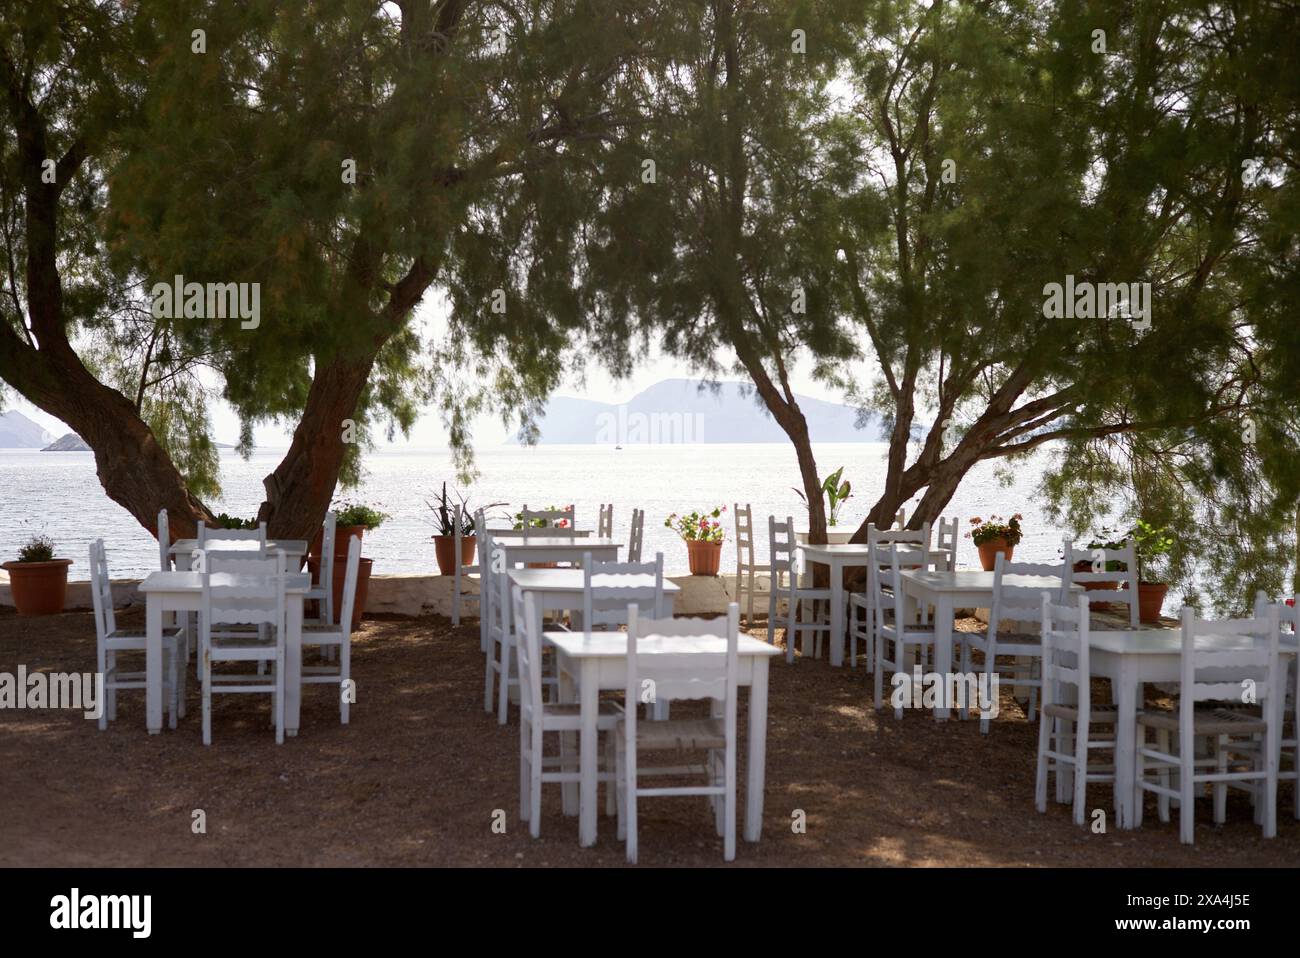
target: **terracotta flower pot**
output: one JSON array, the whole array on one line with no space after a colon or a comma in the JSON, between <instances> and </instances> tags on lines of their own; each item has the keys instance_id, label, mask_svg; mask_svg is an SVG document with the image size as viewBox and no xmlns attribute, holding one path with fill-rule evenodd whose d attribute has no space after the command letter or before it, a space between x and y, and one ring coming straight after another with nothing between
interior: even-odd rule
<instances>
[{"instance_id":1,"label":"terracotta flower pot","mask_svg":"<svg viewBox=\"0 0 1300 958\"><path fill-rule=\"evenodd\" d=\"M453 575L455 571L454 553L455 547L455 536L438 535L433 537L435 542L435 550L438 567L441 575ZM461 538L461 558L460 563L462 567L473 565L476 547L476 536L470 536Z\"/></svg>"},{"instance_id":2,"label":"terracotta flower pot","mask_svg":"<svg viewBox=\"0 0 1300 958\"><path fill-rule=\"evenodd\" d=\"M372 559L362 557L359 562L357 583L352 620L352 628L356 629L366 608L368 593L368 584L373 565ZM345 556L334 561L332 581L333 607L333 622L338 623L341 618L343 596L346 574L347 560ZM319 558L309 558L307 564L313 580L317 582L320 566Z\"/></svg>"},{"instance_id":3,"label":"terracotta flower pot","mask_svg":"<svg viewBox=\"0 0 1300 958\"><path fill-rule=\"evenodd\" d=\"M1012 560L1014 550L1014 546L1009 545L1004 538L998 538L981 543L977 547L983 571L994 571L997 553L1005 555L1008 562Z\"/></svg>"},{"instance_id":4,"label":"terracotta flower pot","mask_svg":"<svg viewBox=\"0 0 1300 958\"><path fill-rule=\"evenodd\" d=\"M716 576L719 570L721 557L722 542L694 540L685 540L687 544L690 574L701 576Z\"/></svg>"},{"instance_id":5,"label":"terracotta flower pot","mask_svg":"<svg viewBox=\"0 0 1300 958\"><path fill-rule=\"evenodd\" d=\"M341 557L346 560L350 539L355 536L363 536L368 527L362 526L336 526L335 534L334 557L336 561ZM315 559L320 558L323 534L323 528L317 530L309 544L308 557Z\"/></svg>"},{"instance_id":6,"label":"terracotta flower pot","mask_svg":"<svg viewBox=\"0 0 1300 958\"><path fill-rule=\"evenodd\" d=\"M72 559L55 559L41 562L6 562L1 567L9 573L11 590L17 614L30 616L62 613L66 596L68 569L72 563Z\"/></svg>"},{"instance_id":7,"label":"terracotta flower pot","mask_svg":"<svg viewBox=\"0 0 1300 958\"><path fill-rule=\"evenodd\" d=\"M1138 587L1139 611L1139 622L1151 624L1159 623L1163 604L1169 588L1167 583L1157 583L1139 582Z\"/></svg>"}]
</instances>

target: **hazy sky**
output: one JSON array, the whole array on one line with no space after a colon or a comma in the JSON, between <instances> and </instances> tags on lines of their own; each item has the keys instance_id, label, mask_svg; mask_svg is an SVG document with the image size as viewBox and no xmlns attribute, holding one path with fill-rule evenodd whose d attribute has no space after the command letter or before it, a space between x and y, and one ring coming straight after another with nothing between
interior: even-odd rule
<instances>
[{"instance_id":1,"label":"hazy sky","mask_svg":"<svg viewBox=\"0 0 1300 958\"><path fill-rule=\"evenodd\" d=\"M623 402L654 383L670 378L691 377L690 370L681 362L655 354L639 367L630 379L616 382L599 366L590 363L581 382L577 376L567 377L555 394L613 403ZM426 447L444 447L447 435L436 410L428 409L413 428L409 441L398 437L397 445L414 445ZM416 323L425 338L439 342L445 329L445 304L440 297L431 297L417 310ZM15 409L58 437L71 430L66 425L30 404L10 388L6 394L6 409ZM214 441L233 444L238 438L238 419L218 396L211 405ZM792 378L796 391L809 397L839 402L842 396L807 377L805 364L794 368ZM476 444L498 445L511 434L496 417L488 416L476 421L474 439ZM287 446L292 431L267 424L254 430L258 447L274 448Z\"/></svg>"}]
</instances>

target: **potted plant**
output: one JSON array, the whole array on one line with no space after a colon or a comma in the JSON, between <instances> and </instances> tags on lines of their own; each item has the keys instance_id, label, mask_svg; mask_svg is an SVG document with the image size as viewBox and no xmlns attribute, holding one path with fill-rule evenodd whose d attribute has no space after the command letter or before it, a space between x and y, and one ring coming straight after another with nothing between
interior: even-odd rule
<instances>
[{"instance_id":1,"label":"potted plant","mask_svg":"<svg viewBox=\"0 0 1300 958\"><path fill-rule=\"evenodd\" d=\"M439 499L425 503L433 512L439 532L433 536L437 563L441 575L452 575L455 571L456 508L447 495L447 486L444 481ZM476 548L476 531L474 523L474 511L469 506L465 496L455 493L459 500L461 525L461 550L460 565L467 566L473 565ZM497 501L483 508L491 508L505 504Z\"/></svg>"},{"instance_id":2,"label":"potted plant","mask_svg":"<svg viewBox=\"0 0 1300 958\"><path fill-rule=\"evenodd\" d=\"M1002 553L1009 562L1012 558L1015 546L1021 541L1022 533L1020 522L1022 515L1017 513L1004 523L998 515L990 516L987 521L977 516L969 520L973 528L967 535L977 546L982 567L986 571L992 571L995 567L997 554Z\"/></svg>"},{"instance_id":3,"label":"potted plant","mask_svg":"<svg viewBox=\"0 0 1300 958\"><path fill-rule=\"evenodd\" d=\"M346 561L348 545L351 539L379 526L391 516L368 506L344 501L331 506L335 514L335 535L334 556L337 562L340 558ZM311 559L320 559L323 529L317 531L310 543L308 554Z\"/></svg>"},{"instance_id":4,"label":"potted plant","mask_svg":"<svg viewBox=\"0 0 1300 958\"><path fill-rule=\"evenodd\" d=\"M844 470L842 466L824 480L821 487L827 506L827 520L828 530L837 526L840 511L845 501L851 497L851 484L846 480L840 481ZM838 534L828 531L827 542L848 542L854 530L850 529ZM807 498L802 490L792 487L801 500L807 505ZM808 533L799 533L801 541L807 541Z\"/></svg>"},{"instance_id":5,"label":"potted plant","mask_svg":"<svg viewBox=\"0 0 1300 958\"><path fill-rule=\"evenodd\" d=\"M720 506L707 513L693 512L684 516L674 513L665 520L664 525L676 531L687 544L690 575L717 576L720 564L722 544L726 533L718 520L727 507Z\"/></svg>"},{"instance_id":6,"label":"potted plant","mask_svg":"<svg viewBox=\"0 0 1300 958\"><path fill-rule=\"evenodd\" d=\"M1127 571L1126 564L1120 560L1112 559L1106 560L1104 569L1094 569L1094 560L1089 558L1075 561L1073 571L1082 573ZM1090 554L1099 549L1110 551L1117 551L1126 548L1127 541L1093 539L1084 548ZM1086 591L1114 591L1119 589L1120 584L1118 580L1099 580L1080 583ZM1100 535L1109 536L1111 531L1103 529Z\"/></svg>"},{"instance_id":7,"label":"potted plant","mask_svg":"<svg viewBox=\"0 0 1300 958\"><path fill-rule=\"evenodd\" d=\"M258 529L259 525L257 518L245 519L222 512L215 516L212 525L217 528L233 530Z\"/></svg>"},{"instance_id":8,"label":"potted plant","mask_svg":"<svg viewBox=\"0 0 1300 958\"><path fill-rule=\"evenodd\" d=\"M1159 622L1163 605L1169 586L1159 571L1173 547L1175 541L1167 533L1167 526L1157 527L1142 519L1138 519L1130 535L1135 542L1138 571L1139 618L1141 622L1152 624Z\"/></svg>"},{"instance_id":9,"label":"potted plant","mask_svg":"<svg viewBox=\"0 0 1300 958\"><path fill-rule=\"evenodd\" d=\"M54 558L54 544L46 535L36 535L20 548L17 560L4 563L2 567L9 575L14 605L19 615L48 615L62 612L66 595L68 568L73 563L71 559Z\"/></svg>"}]
</instances>

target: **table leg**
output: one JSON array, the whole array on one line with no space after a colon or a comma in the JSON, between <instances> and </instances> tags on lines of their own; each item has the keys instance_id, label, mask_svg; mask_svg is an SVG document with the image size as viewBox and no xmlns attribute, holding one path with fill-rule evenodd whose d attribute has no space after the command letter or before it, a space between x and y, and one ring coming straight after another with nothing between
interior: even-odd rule
<instances>
[{"instance_id":1,"label":"table leg","mask_svg":"<svg viewBox=\"0 0 1300 958\"><path fill-rule=\"evenodd\" d=\"M758 656L753 659L753 673L749 696L748 725L748 747L745 818L743 836L746 841L759 842L762 827L765 780L765 762L769 658L765 656Z\"/></svg>"},{"instance_id":2,"label":"table leg","mask_svg":"<svg viewBox=\"0 0 1300 958\"><path fill-rule=\"evenodd\" d=\"M935 671L941 676L946 676L952 671L952 645L954 620L953 601L951 595L941 591L936 597L936 606L934 624L935 638ZM943 721L949 719L949 708L941 706L934 710L936 721Z\"/></svg>"},{"instance_id":3,"label":"table leg","mask_svg":"<svg viewBox=\"0 0 1300 958\"><path fill-rule=\"evenodd\" d=\"M161 595L152 592L147 597L145 658L146 680L146 723L149 734L161 733L163 721L163 692L162 629L163 612Z\"/></svg>"},{"instance_id":4,"label":"table leg","mask_svg":"<svg viewBox=\"0 0 1300 958\"><path fill-rule=\"evenodd\" d=\"M581 724L580 745L580 813L579 820L580 844L584 847L594 846L597 836L597 774L598 734L596 722L598 709L598 685L594 659L583 658L579 691Z\"/></svg>"},{"instance_id":5,"label":"table leg","mask_svg":"<svg viewBox=\"0 0 1300 958\"><path fill-rule=\"evenodd\" d=\"M571 705L577 702L577 690L572 673L560 667L559 672L559 698L561 704ZM566 782L561 785L563 815L570 816L576 814L579 808L579 791L577 783ZM566 771L571 770L575 744L573 732L560 732L561 768Z\"/></svg>"},{"instance_id":6,"label":"table leg","mask_svg":"<svg viewBox=\"0 0 1300 958\"><path fill-rule=\"evenodd\" d=\"M828 640L830 665L834 667L842 667L844 650L843 581L843 568L836 560L829 563L831 604L830 617L830 635Z\"/></svg>"},{"instance_id":7,"label":"table leg","mask_svg":"<svg viewBox=\"0 0 1300 958\"><path fill-rule=\"evenodd\" d=\"M1128 829L1133 827L1136 747L1136 720L1138 684L1133 669L1128 663L1132 656L1120 656L1116 693L1118 717L1116 733L1114 793L1120 828Z\"/></svg>"},{"instance_id":8,"label":"table leg","mask_svg":"<svg viewBox=\"0 0 1300 958\"><path fill-rule=\"evenodd\" d=\"M286 735L295 736L299 731L302 691L302 629L304 609L304 599L301 594L286 596L285 702L284 717Z\"/></svg>"}]
</instances>

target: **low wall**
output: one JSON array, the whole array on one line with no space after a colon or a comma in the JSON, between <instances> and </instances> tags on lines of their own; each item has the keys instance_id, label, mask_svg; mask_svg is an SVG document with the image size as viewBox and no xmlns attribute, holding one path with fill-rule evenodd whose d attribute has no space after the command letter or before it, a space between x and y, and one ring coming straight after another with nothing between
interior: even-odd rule
<instances>
[{"instance_id":1,"label":"low wall","mask_svg":"<svg viewBox=\"0 0 1300 958\"><path fill-rule=\"evenodd\" d=\"M451 616L452 578L444 576L374 575L370 579L367 606L367 613L413 616L436 614ZM676 614L695 615L725 612L727 604L734 598L735 575L714 577L682 575L667 577L682 588L675 607ZM118 609L144 605L144 596L138 591L139 580L113 580L113 595ZM69 582L65 608L69 610L87 610L93 607L89 581ZM7 574L0 570L0 606L13 606ZM763 592L755 601L755 613L766 616L767 596ZM477 601L463 601L462 614L477 615ZM466 594L477 595L477 580L465 580Z\"/></svg>"}]
</instances>

